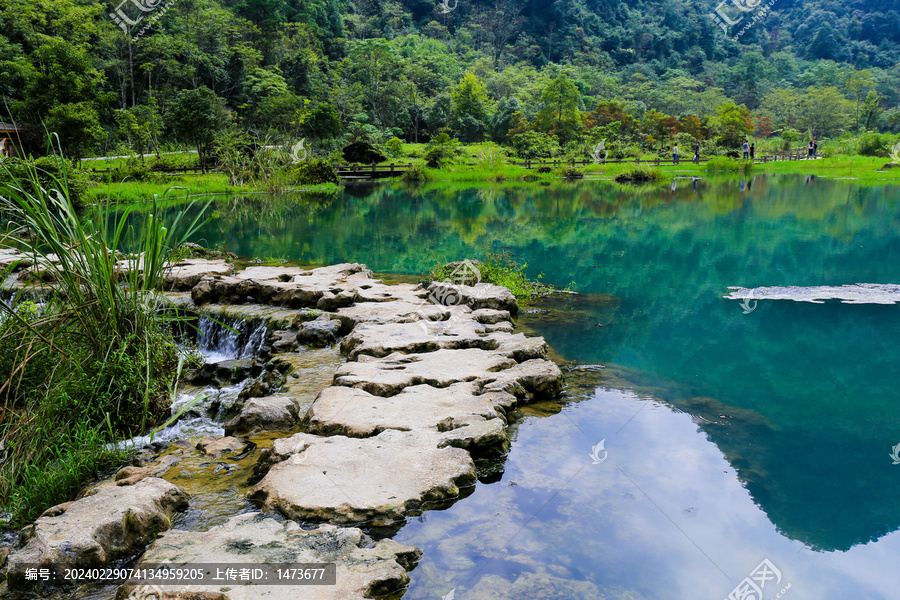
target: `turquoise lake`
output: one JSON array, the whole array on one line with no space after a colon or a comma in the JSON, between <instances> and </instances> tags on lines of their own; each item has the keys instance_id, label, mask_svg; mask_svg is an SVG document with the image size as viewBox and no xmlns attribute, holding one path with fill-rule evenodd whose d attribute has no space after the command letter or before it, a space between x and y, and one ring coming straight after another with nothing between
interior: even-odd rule
<instances>
[{"instance_id":1,"label":"turquoise lake","mask_svg":"<svg viewBox=\"0 0 900 600\"><path fill-rule=\"evenodd\" d=\"M306 197L228 199L209 206L211 219L193 240L247 256L314 263L361 262L376 272L416 278L438 262L506 251L527 264L527 274L578 292L538 302L518 318L520 328L545 337L568 374L569 387L563 401L522 408L513 424L513 444L502 474L486 479L452 507L413 518L393 539L421 546L424 554L404 599L724 599L766 559L773 568L764 579L762 599L895 599L900 593L900 467L890 455L900 440L900 306L762 301L748 314L737 301L722 299L730 286L802 286L900 282L900 188L818 178L758 176L752 179L679 180L652 187L626 188L602 181L465 185L440 183L414 188L398 184L354 185L337 194Z\"/></svg>"}]
</instances>

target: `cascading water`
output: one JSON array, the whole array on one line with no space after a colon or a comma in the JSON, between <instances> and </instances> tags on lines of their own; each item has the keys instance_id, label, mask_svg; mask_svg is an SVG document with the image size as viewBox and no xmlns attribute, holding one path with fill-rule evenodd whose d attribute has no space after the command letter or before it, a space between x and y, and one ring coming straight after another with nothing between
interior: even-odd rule
<instances>
[{"instance_id":1,"label":"cascading water","mask_svg":"<svg viewBox=\"0 0 900 600\"><path fill-rule=\"evenodd\" d=\"M248 380L244 380L236 384L220 388L212 386L180 393L172 403L170 414L174 416L185 410L178 420L153 435L153 442L168 442L180 439L189 439L207 436L220 437L224 435L221 419L221 411L226 410L234 404ZM226 320L216 320L201 314L196 323L195 348L201 353L207 363L215 363L227 360L253 357L259 354L265 341L268 330L265 322L234 319ZM149 434L127 440L121 445L139 447L147 445L151 442Z\"/></svg>"},{"instance_id":2,"label":"cascading water","mask_svg":"<svg viewBox=\"0 0 900 600\"><path fill-rule=\"evenodd\" d=\"M202 314L198 319L197 328L196 347L210 363L233 359L247 358L257 355L262 347L267 333L267 328L264 322L248 322L237 319L222 323Z\"/></svg>"}]
</instances>

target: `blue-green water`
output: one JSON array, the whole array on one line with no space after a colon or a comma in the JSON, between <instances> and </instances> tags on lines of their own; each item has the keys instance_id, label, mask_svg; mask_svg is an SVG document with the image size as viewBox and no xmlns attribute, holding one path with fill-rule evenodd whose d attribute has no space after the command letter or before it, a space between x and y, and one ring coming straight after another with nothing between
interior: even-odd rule
<instances>
[{"instance_id":1,"label":"blue-green water","mask_svg":"<svg viewBox=\"0 0 900 600\"><path fill-rule=\"evenodd\" d=\"M900 189L817 179L759 177L749 181L679 181L659 187L626 189L603 182L477 187L439 184L417 189L391 185L353 187L336 196L304 200L246 199L219 203L197 240L248 256L283 258L313 263L363 262L379 273L421 274L436 262L507 250L528 264L528 273L580 292L538 305L550 313L521 316L519 325L545 337L561 360L607 366L599 371L573 371L564 407L523 410L503 476L445 511L430 512L405 526L394 538L421 546L425 553L406 598L439 598L454 590L454 598L723 598L766 557L782 572L782 581L765 586L763 598L769 600L790 582L785 598L834 599L897 598L900 548L900 465L892 465L891 448L900 442L900 393L896 390L900 350L900 307L763 301L748 315L737 302L722 299L728 286L817 285L900 282ZM608 459L592 465L591 449L603 439Z\"/></svg>"}]
</instances>

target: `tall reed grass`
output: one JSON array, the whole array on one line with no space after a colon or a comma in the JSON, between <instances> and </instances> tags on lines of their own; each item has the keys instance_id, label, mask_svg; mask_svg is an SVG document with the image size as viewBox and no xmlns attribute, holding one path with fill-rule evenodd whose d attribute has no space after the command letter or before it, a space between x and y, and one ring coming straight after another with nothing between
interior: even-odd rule
<instances>
[{"instance_id":1,"label":"tall reed grass","mask_svg":"<svg viewBox=\"0 0 900 600\"><path fill-rule=\"evenodd\" d=\"M18 274L42 280L47 302L37 311L22 303L20 294L0 304L0 375L5 382L0 389L0 445L3 449L0 476L0 519L16 525L33 518L50 505L68 499L97 471L121 459L120 453L104 444L141 433L165 414L168 402L166 395L179 363L179 351L169 334L172 321L182 319L157 292L164 284L170 253L196 230L204 210L189 224L182 221L182 212L174 216L171 226L159 220L156 209L139 219L131 219L131 210L116 212L107 207L79 215L71 199L66 178L42 173L32 164L24 173L13 173L0 164L0 209L9 231L2 243L28 254L31 266Z\"/></svg>"}]
</instances>

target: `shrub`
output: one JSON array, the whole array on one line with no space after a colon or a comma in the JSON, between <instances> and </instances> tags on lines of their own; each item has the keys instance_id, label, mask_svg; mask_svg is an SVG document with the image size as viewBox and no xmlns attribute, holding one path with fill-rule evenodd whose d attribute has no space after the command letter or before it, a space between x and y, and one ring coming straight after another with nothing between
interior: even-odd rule
<instances>
[{"instance_id":1,"label":"shrub","mask_svg":"<svg viewBox=\"0 0 900 600\"><path fill-rule=\"evenodd\" d=\"M385 147L388 152L394 157L403 157L403 144L402 140L397 137L392 137L385 143Z\"/></svg>"},{"instance_id":2,"label":"shrub","mask_svg":"<svg viewBox=\"0 0 900 600\"><path fill-rule=\"evenodd\" d=\"M544 134L534 131L527 131L513 136L512 135L511 142L517 157L524 159L552 158L560 154L561 150L558 139L555 135L549 134Z\"/></svg>"},{"instance_id":3,"label":"shrub","mask_svg":"<svg viewBox=\"0 0 900 600\"><path fill-rule=\"evenodd\" d=\"M429 178L424 160L417 160L410 164L412 165L402 174L402 180L410 182L423 182L429 180Z\"/></svg>"},{"instance_id":4,"label":"shrub","mask_svg":"<svg viewBox=\"0 0 900 600\"><path fill-rule=\"evenodd\" d=\"M462 154L461 145L458 140L451 137L446 131L443 131L428 142L423 156L426 166L433 168L439 168L444 165L451 163Z\"/></svg>"},{"instance_id":5,"label":"shrub","mask_svg":"<svg viewBox=\"0 0 900 600\"><path fill-rule=\"evenodd\" d=\"M888 134L866 133L858 137L855 144L855 153L862 156L881 157L888 157L893 147L894 137Z\"/></svg>"},{"instance_id":6,"label":"shrub","mask_svg":"<svg viewBox=\"0 0 900 600\"><path fill-rule=\"evenodd\" d=\"M332 165L326 161L318 159L308 159L293 166L289 171L289 178L292 183L303 185L316 185L329 182L339 184L339 179L336 171Z\"/></svg>"},{"instance_id":7,"label":"shrub","mask_svg":"<svg viewBox=\"0 0 900 600\"><path fill-rule=\"evenodd\" d=\"M566 167L562 169L561 168L560 172L562 176L568 179L580 179L584 177L584 175L582 171L574 167Z\"/></svg>"}]
</instances>

